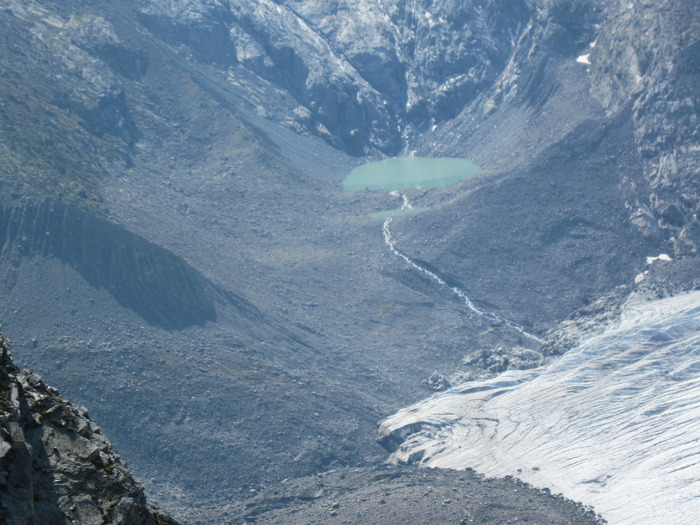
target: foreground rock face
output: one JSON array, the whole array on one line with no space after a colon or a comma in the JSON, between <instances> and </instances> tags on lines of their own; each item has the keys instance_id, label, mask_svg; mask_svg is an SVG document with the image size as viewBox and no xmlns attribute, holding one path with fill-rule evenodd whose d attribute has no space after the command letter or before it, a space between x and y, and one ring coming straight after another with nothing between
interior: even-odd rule
<instances>
[{"instance_id":1,"label":"foreground rock face","mask_svg":"<svg viewBox=\"0 0 700 525\"><path fill-rule=\"evenodd\" d=\"M175 521L147 502L142 488L132 477L116 452L88 415L84 408L70 403L59 395L57 391L43 383L39 376L17 367L11 362L8 342L0 333L0 410L0 522L7 524L48 524L75 523L88 524L121 523L149 525L176 525Z\"/></svg>"}]
</instances>

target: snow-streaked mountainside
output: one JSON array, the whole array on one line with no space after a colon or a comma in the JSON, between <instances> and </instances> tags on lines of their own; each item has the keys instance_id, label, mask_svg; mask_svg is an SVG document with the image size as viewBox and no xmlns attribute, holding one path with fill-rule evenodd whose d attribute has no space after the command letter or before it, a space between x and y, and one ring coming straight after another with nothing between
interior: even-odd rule
<instances>
[{"instance_id":1,"label":"snow-streaked mountainside","mask_svg":"<svg viewBox=\"0 0 700 525\"><path fill-rule=\"evenodd\" d=\"M543 368L526 371L509 371L487 381L466 383L403 410L383 421L380 432L383 439L399 445L391 460L399 462L416 462L428 467L459 468L471 467L493 476L512 475L593 506L613 524L667 523L693 525L700 514L700 297L697 291L659 300L628 300L620 319Z\"/></svg>"}]
</instances>

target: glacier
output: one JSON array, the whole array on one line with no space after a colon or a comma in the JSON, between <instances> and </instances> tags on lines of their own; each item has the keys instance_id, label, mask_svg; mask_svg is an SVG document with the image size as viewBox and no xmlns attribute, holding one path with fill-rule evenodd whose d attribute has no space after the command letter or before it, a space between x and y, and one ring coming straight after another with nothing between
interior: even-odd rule
<instances>
[{"instance_id":1,"label":"glacier","mask_svg":"<svg viewBox=\"0 0 700 525\"><path fill-rule=\"evenodd\" d=\"M559 358L538 369L524 371L512 370L487 380L465 383L404 409L384 420L379 428L380 439L394 449L389 461L397 463L417 463L426 467L462 469L470 467L490 476L510 475L591 506L612 524L663 523L696 524L700 513L700 290L661 299L647 300L634 296L626 302L621 317Z\"/></svg>"}]
</instances>

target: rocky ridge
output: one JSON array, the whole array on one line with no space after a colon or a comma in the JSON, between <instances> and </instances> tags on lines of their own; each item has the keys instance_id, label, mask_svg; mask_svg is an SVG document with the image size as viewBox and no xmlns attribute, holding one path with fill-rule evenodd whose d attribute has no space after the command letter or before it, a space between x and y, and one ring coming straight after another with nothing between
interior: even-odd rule
<instances>
[{"instance_id":1,"label":"rocky ridge","mask_svg":"<svg viewBox=\"0 0 700 525\"><path fill-rule=\"evenodd\" d=\"M141 525L177 525L174 520L146 501L142 486L134 480L119 456L83 407L71 404L54 389L46 385L38 375L17 367L11 362L9 342L0 333L0 410L0 521L8 525L62 523L100 524L113 523Z\"/></svg>"},{"instance_id":2,"label":"rocky ridge","mask_svg":"<svg viewBox=\"0 0 700 525\"><path fill-rule=\"evenodd\" d=\"M394 155L405 149L407 137L454 117L481 92L496 80L529 16L526 1L491 0L481 3L448 2L338 1L332 2L263 0L259 2L182 0L168 3L152 1L140 11L140 21L159 38L183 48L195 60L227 69L232 81L249 93L260 91L260 84L270 84L290 95L296 103L286 115L274 115L280 120L308 133L319 135L335 146L356 155L378 152ZM255 75L246 77L241 70Z\"/></svg>"}]
</instances>

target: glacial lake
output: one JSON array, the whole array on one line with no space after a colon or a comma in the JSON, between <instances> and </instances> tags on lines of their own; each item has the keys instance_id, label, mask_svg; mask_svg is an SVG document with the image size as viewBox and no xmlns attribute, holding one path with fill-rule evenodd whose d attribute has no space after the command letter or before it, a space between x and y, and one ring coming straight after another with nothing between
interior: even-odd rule
<instances>
[{"instance_id":1,"label":"glacial lake","mask_svg":"<svg viewBox=\"0 0 700 525\"><path fill-rule=\"evenodd\" d=\"M480 172L481 168L468 159L450 158L403 157L373 162L355 167L342 183L345 190L385 190L389 191L398 190L438 188L448 186L472 177Z\"/></svg>"}]
</instances>

